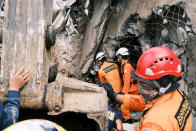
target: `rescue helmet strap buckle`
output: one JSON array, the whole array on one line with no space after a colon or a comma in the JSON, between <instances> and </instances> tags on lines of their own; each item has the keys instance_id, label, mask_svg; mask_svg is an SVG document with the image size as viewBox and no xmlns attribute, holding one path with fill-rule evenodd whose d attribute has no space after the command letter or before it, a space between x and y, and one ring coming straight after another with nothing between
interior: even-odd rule
<instances>
[{"instance_id":1,"label":"rescue helmet strap buckle","mask_svg":"<svg viewBox=\"0 0 196 131\"><path fill-rule=\"evenodd\" d=\"M160 95L166 94L164 93L171 87L171 83L173 82L171 82L165 87L161 87L159 83L155 80L153 81L152 81L154 85L158 88L159 92L159 96Z\"/></svg>"}]
</instances>

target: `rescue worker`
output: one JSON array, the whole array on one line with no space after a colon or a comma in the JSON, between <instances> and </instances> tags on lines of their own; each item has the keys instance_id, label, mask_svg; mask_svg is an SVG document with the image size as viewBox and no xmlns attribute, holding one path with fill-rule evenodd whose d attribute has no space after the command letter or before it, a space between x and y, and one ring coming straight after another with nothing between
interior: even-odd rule
<instances>
[{"instance_id":1,"label":"rescue worker","mask_svg":"<svg viewBox=\"0 0 196 131\"><path fill-rule=\"evenodd\" d=\"M173 51L166 47L157 46L145 51L139 59L137 65L136 71L132 71L132 75L137 81L139 86L139 90L141 95L147 104L144 107L144 102L139 96L129 95L123 95L117 94L113 92L111 86L103 86L107 92L108 97L119 102L123 102L123 104L129 105L129 109L138 107L138 111L143 108L143 116L137 128L137 131L191 131L192 127L192 115L191 108L189 104L187 96L179 89L180 85L178 82L182 74L181 69L181 63L176 55Z\"/></svg>"},{"instance_id":2,"label":"rescue worker","mask_svg":"<svg viewBox=\"0 0 196 131\"><path fill-rule=\"evenodd\" d=\"M116 55L120 61L121 63L121 72L123 76L123 86L122 93L126 94L130 94L137 95L139 94L138 86L134 81L132 77L131 79L131 75L130 72L134 70L134 69L128 60L129 56L129 53L127 48L123 47L121 47L116 53Z\"/></svg>"},{"instance_id":3,"label":"rescue worker","mask_svg":"<svg viewBox=\"0 0 196 131\"><path fill-rule=\"evenodd\" d=\"M138 95L139 93L138 86L136 82L136 80L135 82L131 76L131 73L129 72L134 71L134 69L128 60L129 56L129 53L127 48L123 47L121 47L116 53L116 55L120 61L121 63L121 71L123 78L123 86L122 93L127 94ZM121 106L121 110L123 117L125 120L125 122L127 122L131 123L133 120L130 114L130 111L127 106L122 104Z\"/></svg>"},{"instance_id":4,"label":"rescue worker","mask_svg":"<svg viewBox=\"0 0 196 131\"><path fill-rule=\"evenodd\" d=\"M14 75L10 72L9 87L8 92L8 96L4 108L1 100L0 103L0 130L2 130L7 127L17 122L18 121L19 111L19 89L23 87L24 84L28 82L30 77L29 76L29 70L24 71L24 69L22 66L19 71Z\"/></svg>"},{"instance_id":5,"label":"rescue worker","mask_svg":"<svg viewBox=\"0 0 196 131\"><path fill-rule=\"evenodd\" d=\"M104 82L108 82L112 85L114 92L119 93L123 92L122 91L122 84L119 71L118 69L118 65L114 63L110 62L108 62L106 61L106 57L105 53L101 52L100 52L96 55L96 59L101 65L100 69L98 71L98 76L101 83Z\"/></svg>"}]
</instances>

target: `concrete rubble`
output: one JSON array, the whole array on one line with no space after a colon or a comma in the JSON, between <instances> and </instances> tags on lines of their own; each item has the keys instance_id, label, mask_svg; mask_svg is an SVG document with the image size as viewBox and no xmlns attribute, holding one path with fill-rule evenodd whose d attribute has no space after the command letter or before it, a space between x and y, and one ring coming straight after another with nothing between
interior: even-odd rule
<instances>
[{"instance_id":1,"label":"concrete rubble","mask_svg":"<svg viewBox=\"0 0 196 131\"><path fill-rule=\"evenodd\" d=\"M53 0L53 18L52 25L56 31L56 40L54 44L49 46L49 64L50 66L49 79L50 88L54 87L53 82L58 79L61 80L63 77L85 81L92 83L96 83L96 73L100 65L93 59L98 51L104 51L108 57L108 61L116 61L115 52L118 48L124 46L128 48L131 55L130 60L135 68L136 66L137 60L144 51L154 46L165 46L170 48L175 51L182 63L184 71L181 82L184 85L180 88L184 90L189 97L193 110L196 110L196 101L195 103L196 95L196 69L195 71L196 63L196 43L195 45L196 37L196 14L195 16L196 8L194 7L196 1L192 0L152 0L148 1L142 0L129 0L121 1L107 0L109 1L101 0L97 0L93 1L89 0ZM0 0L0 20L3 21L4 15L4 0ZM91 108L87 106L88 113L88 117L94 119L98 122L100 122L97 117L89 113ZM66 103L69 108L63 108L61 107L64 112L71 110L73 110L70 103ZM70 97L75 96L75 94L65 93L67 99ZM97 91L88 92L98 92L100 98L102 91L95 89ZM56 81L61 88L63 83ZM79 106L78 113L84 108ZM51 112L55 114L52 109L56 107L51 107ZM96 111L93 107L92 110Z\"/></svg>"}]
</instances>

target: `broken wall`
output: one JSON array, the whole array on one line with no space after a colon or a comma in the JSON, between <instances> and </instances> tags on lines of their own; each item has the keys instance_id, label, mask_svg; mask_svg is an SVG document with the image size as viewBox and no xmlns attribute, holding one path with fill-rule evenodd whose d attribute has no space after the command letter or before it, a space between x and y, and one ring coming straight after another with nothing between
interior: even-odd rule
<instances>
[{"instance_id":1,"label":"broken wall","mask_svg":"<svg viewBox=\"0 0 196 131\"><path fill-rule=\"evenodd\" d=\"M100 44L103 37L107 20L109 15L111 11L110 6L110 1L106 1L102 0L103 1L91 1L88 10L89 8L89 14L84 14L85 8L85 1L78 1L72 5L71 9L70 18L73 18L72 24L75 25L75 29L70 29L72 30L66 29L70 27L71 26L65 26L65 30L64 32L60 32L57 36L57 40L54 47L53 46L51 50L53 55L51 56L54 62L60 63L58 70L60 70L64 72L67 76L72 77L83 80L86 73L88 73L88 70L92 63L94 59L94 56L99 45Z\"/></svg>"}]
</instances>

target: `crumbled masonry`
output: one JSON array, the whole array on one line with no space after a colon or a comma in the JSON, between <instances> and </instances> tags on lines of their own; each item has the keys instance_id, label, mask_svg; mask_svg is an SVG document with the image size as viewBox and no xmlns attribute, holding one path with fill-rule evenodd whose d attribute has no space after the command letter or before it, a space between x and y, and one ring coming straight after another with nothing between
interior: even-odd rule
<instances>
[{"instance_id":1,"label":"crumbled masonry","mask_svg":"<svg viewBox=\"0 0 196 131\"><path fill-rule=\"evenodd\" d=\"M0 37L1 75L3 81L0 81L0 99L6 99L7 83L9 76L8 72L12 68L16 69L23 64L32 68L33 78L22 91L21 100L21 108L25 112L21 113L25 116L37 110L38 113L36 117L43 115L43 118L53 119L55 117L55 122L62 119L55 116L66 116L71 119L72 114L79 124L78 114L83 120L88 121L93 125L89 130L95 127L98 130L105 130L107 125L107 104L105 92L97 86L97 80L96 73L101 65L95 61L95 57L98 52L102 51L107 54L108 61L117 62L116 51L121 47L127 47L131 55L129 59L135 69L140 55L146 50L154 46L165 46L170 48L177 54L181 61L184 70L181 82L183 86L180 88L188 95L193 110L196 111L196 69L195 71L196 63L196 13L196 1L192 0L126 0L122 1L110 0L53 0L41 0L32 1L32 10L23 9L19 10L19 6L17 11L12 8L6 10L10 3L5 0L0 0ZM29 12L35 14L41 14L34 17L30 15L23 15L18 11ZM84 122L80 127L86 130ZM54 116L46 116L47 111ZM18 2L18 0L14 0L12 6ZM20 4L29 5L20 0ZM35 23L40 23L36 27ZM39 6L40 10L35 8ZM46 23L47 29L44 28ZM20 56L20 60L16 59ZM67 128L70 124L66 124ZM26 119L21 117L21 120ZM77 127L72 127L73 130ZM14 18L20 16L20 18Z\"/></svg>"}]
</instances>

